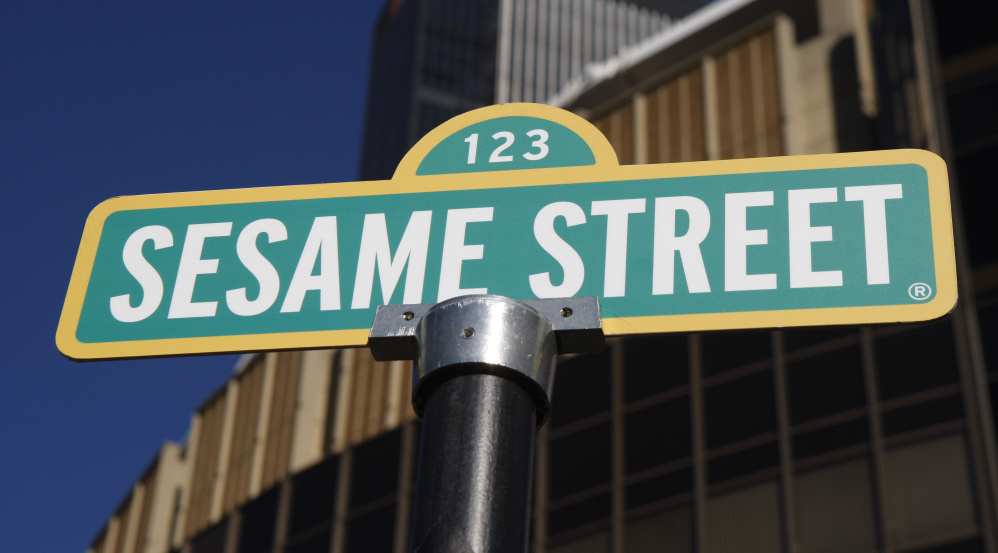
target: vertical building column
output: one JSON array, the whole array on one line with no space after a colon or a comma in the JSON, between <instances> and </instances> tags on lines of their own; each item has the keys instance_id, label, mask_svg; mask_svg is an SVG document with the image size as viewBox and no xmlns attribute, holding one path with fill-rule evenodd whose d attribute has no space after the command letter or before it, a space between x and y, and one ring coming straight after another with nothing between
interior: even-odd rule
<instances>
[{"instance_id":1,"label":"vertical building column","mask_svg":"<svg viewBox=\"0 0 998 553\"><path fill-rule=\"evenodd\" d=\"M860 331L860 343L864 378L866 389L866 400L870 437L875 500L879 543L879 551L886 553L895 553L890 529L891 514L888 505L886 484L887 480L884 441L881 422L878 385L876 375L872 330L868 327L862 327Z\"/></svg>"},{"instance_id":2,"label":"vertical building column","mask_svg":"<svg viewBox=\"0 0 998 553\"><path fill-rule=\"evenodd\" d=\"M238 403L239 383L237 379L230 379L227 385L225 401L225 409L223 417L222 429L219 441L219 447L208 520L213 523L220 519L222 512L222 506L232 445L232 438L234 429L236 408Z\"/></svg>"},{"instance_id":3,"label":"vertical building column","mask_svg":"<svg viewBox=\"0 0 998 553\"><path fill-rule=\"evenodd\" d=\"M867 11L871 6L870 0L850 0L851 14L853 18L857 71L859 80L861 109L866 117L873 118L877 116L877 96L875 66L870 29L870 22L871 16Z\"/></svg>"},{"instance_id":4,"label":"vertical building column","mask_svg":"<svg viewBox=\"0 0 998 553\"><path fill-rule=\"evenodd\" d=\"M321 460L323 456L323 451L326 409L328 401L329 383L331 376L330 366L333 349L303 351L301 358L301 368L297 391L296 413L294 418L289 465L289 471L295 473Z\"/></svg>"},{"instance_id":5,"label":"vertical building column","mask_svg":"<svg viewBox=\"0 0 998 553\"><path fill-rule=\"evenodd\" d=\"M334 422L330 425L333 429L332 452L337 453L344 451L349 444L348 435L348 414L352 411L353 389L353 381L356 370L357 349L345 349L340 352L340 365L339 382L335 408Z\"/></svg>"},{"instance_id":6,"label":"vertical building column","mask_svg":"<svg viewBox=\"0 0 998 553\"><path fill-rule=\"evenodd\" d=\"M511 68L512 56L513 12L513 0L499 0L499 14L497 50L495 97L496 103L505 103L510 101L510 85L512 74Z\"/></svg>"},{"instance_id":7,"label":"vertical building column","mask_svg":"<svg viewBox=\"0 0 998 553\"><path fill-rule=\"evenodd\" d=\"M260 395L260 406L255 433L254 448L251 467L249 487L249 495L255 497L261 492L266 453L268 445L268 428L273 399L273 394L277 357L277 353L266 353L264 359L264 372Z\"/></svg>"},{"instance_id":8,"label":"vertical building column","mask_svg":"<svg viewBox=\"0 0 998 553\"><path fill-rule=\"evenodd\" d=\"M115 550L121 530L121 521L119 516L115 513L107 523L105 537L102 549L103 550L97 553L117 553Z\"/></svg>"},{"instance_id":9,"label":"vertical building column","mask_svg":"<svg viewBox=\"0 0 998 553\"><path fill-rule=\"evenodd\" d=\"M614 6L615 16L615 35L614 54L620 53L627 47L628 41L627 30L628 6L625 2L621 1Z\"/></svg>"},{"instance_id":10,"label":"vertical building column","mask_svg":"<svg viewBox=\"0 0 998 553\"><path fill-rule=\"evenodd\" d=\"M571 80L580 76L583 66L583 57L582 53L584 36L583 19L583 9L582 0L572 0L571 55L571 69L569 75L561 81L566 84Z\"/></svg>"},{"instance_id":11,"label":"vertical building column","mask_svg":"<svg viewBox=\"0 0 998 553\"><path fill-rule=\"evenodd\" d=\"M622 340L616 340L611 347L608 343L611 367L611 444L612 449L611 466L611 552L625 552L625 498L624 494L625 456L625 430L623 409L624 403L624 350Z\"/></svg>"},{"instance_id":12,"label":"vertical building column","mask_svg":"<svg viewBox=\"0 0 998 553\"><path fill-rule=\"evenodd\" d=\"M606 12L605 0L592 0L595 4L593 8L593 23L592 27L594 32L593 37L593 60L603 60L605 57L605 33L604 23Z\"/></svg>"},{"instance_id":13,"label":"vertical building column","mask_svg":"<svg viewBox=\"0 0 998 553\"><path fill-rule=\"evenodd\" d=\"M143 482L139 481L133 487L127 510L127 519L128 523L125 529L125 533L121 548L118 553L135 553L137 550L138 531L141 524L142 511L146 496L149 492Z\"/></svg>"},{"instance_id":14,"label":"vertical building column","mask_svg":"<svg viewBox=\"0 0 998 553\"><path fill-rule=\"evenodd\" d=\"M710 55L702 59L701 64L703 75L703 100L705 160L716 160L720 158L720 134L718 102L717 64L715 58Z\"/></svg>"},{"instance_id":15,"label":"vertical building column","mask_svg":"<svg viewBox=\"0 0 998 553\"><path fill-rule=\"evenodd\" d=\"M751 140L755 144L753 157L763 157L777 155L779 151L769 151L768 146L766 122L766 103L767 99L764 82L765 77L762 70L764 54L762 50L762 41L758 35L748 41L748 59L741 60L750 67L752 110L752 128L744 133L747 142Z\"/></svg>"},{"instance_id":16,"label":"vertical building column","mask_svg":"<svg viewBox=\"0 0 998 553\"><path fill-rule=\"evenodd\" d=\"M386 428L386 408L387 390L390 377L389 364L377 362L372 357L368 357L368 362L365 371L369 375L366 408L361 416L364 421L362 437L363 440L376 436Z\"/></svg>"},{"instance_id":17,"label":"vertical building column","mask_svg":"<svg viewBox=\"0 0 998 553\"><path fill-rule=\"evenodd\" d=\"M177 491L183 486L185 473L185 466L180 454L182 449L177 444L167 443L161 449L157 460L156 475L154 487L146 492L152 494L144 543L144 547L140 549L139 553L165 553L171 548L169 532L174 523L174 512L179 506L175 504L177 500Z\"/></svg>"},{"instance_id":18,"label":"vertical building column","mask_svg":"<svg viewBox=\"0 0 998 553\"><path fill-rule=\"evenodd\" d=\"M529 101L542 102L547 99L548 52L548 17L550 13L549 3L553 0L532 0L537 2L536 30L536 45L534 59L535 68L533 72L534 78L533 89L533 98Z\"/></svg>"},{"instance_id":19,"label":"vertical building column","mask_svg":"<svg viewBox=\"0 0 998 553\"><path fill-rule=\"evenodd\" d=\"M547 24L548 28L547 43L547 70L542 97L545 101L558 91L558 75L560 52L559 34L560 12L560 0L548 0L548 20Z\"/></svg>"},{"instance_id":20,"label":"vertical building column","mask_svg":"<svg viewBox=\"0 0 998 553\"><path fill-rule=\"evenodd\" d=\"M523 60L523 91L520 101L529 102L536 101L537 96L536 92L535 69L540 48L538 39L536 34L537 14L536 0L526 0L525 12L525 34Z\"/></svg>"},{"instance_id":21,"label":"vertical building column","mask_svg":"<svg viewBox=\"0 0 998 553\"><path fill-rule=\"evenodd\" d=\"M191 505L191 493L194 476L194 462L199 452L198 444L200 439L202 422L202 415L196 412L192 417L191 423L184 454L184 474L182 478L182 490L177 515L177 522L173 530L172 535L168 537L170 548L178 548L183 545L188 523L187 521Z\"/></svg>"},{"instance_id":22,"label":"vertical building column","mask_svg":"<svg viewBox=\"0 0 998 553\"><path fill-rule=\"evenodd\" d=\"M797 548L797 524L796 517L797 507L791 437L789 406L789 394L784 353L783 331L772 331L771 336L771 346L773 354L773 364L777 420L777 433L780 475L780 486L782 510L782 524L784 551L794 553Z\"/></svg>"},{"instance_id":23,"label":"vertical building column","mask_svg":"<svg viewBox=\"0 0 998 553\"><path fill-rule=\"evenodd\" d=\"M648 119L647 98L644 93L636 93L633 98L633 137L632 142L634 146L634 164L648 164Z\"/></svg>"},{"instance_id":24,"label":"vertical building column","mask_svg":"<svg viewBox=\"0 0 998 553\"><path fill-rule=\"evenodd\" d=\"M290 522L291 501L293 490L292 480L289 478L281 482L279 492L274 534L274 552L279 553L285 551L288 529Z\"/></svg>"},{"instance_id":25,"label":"vertical building column","mask_svg":"<svg viewBox=\"0 0 998 553\"><path fill-rule=\"evenodd\" d=\"M692 81L691 72L686 72L675 80L675 91L678 96L679 111L677 115L681 140L679 149L680 155L678 161L685 162L694 160L693 152L694 126L692 119L694 115Z\"/></svg>"},{"instance_id":26,"label":"vertical building column","mask_svg":"<svg viewBox=\"0 0 998 553\"><path fill-rule=\"evenodd\" d=\"M405 361L391 361L388 365L388 381L386 385L384 412L385 429L390 429L404 423L407 419L405 415L411 388L411 380L405 376L411 372L411 362Z\"/></svg>"},{"instance_id":27,"label":"vertical building column","mask_svg":"<svg viewBox=\"0 0 998 553\"><path fill-rule=\"evenodd\" d=\"M705 551L708 530L706 526L707 514L707 490L705 432L703 400L702 369L702 342L700 334L689 334L688 339L692 430L693 500L694 526L693 533L696 551Z\"/></svg>"},{"instance_id":28,"label":"vertical building column","mask_svg":"<svg viewBox=\"0 0 998 553\"><path fill-rule=\"evenodd\" d=\"M346 450L341 455L339 463L339 471L336 488L336 493L331 532L330 553L345 553L345 536L347 528L347 519L349 507L349 500L353 450Z\"/></svg>"},{"instance_id":29,"label":"vertical building column","mask_svg":"<svg viewBox=\"0 0 998 553\"><path fill-rule=\"evenodd\" d=\"M783 155L800 155L805 153L805 133L802 103L805 99L798 83L798 72L795 51L796 47L795 26L792 19L784 15L778 15L774 23L774 42L778 79L782 134L784 149Z\"/></svg>"},{"instance_id":30,"label":"vertical building column","mask_svg":"<svg viewBox=\"0 0 998 553\"><path fill-rule=\"evenodd\" d=\"M242 514L238 509L234 509L229 515L228 521L225 530L225 540L222 553L238 553L239 543L242 525Z\"/></svg>"},{"instance_id":31,"label":"vertical building column","mask_svg":"<svg viewBox=\"0 0 998 553\"><path fill-rule=\"evenodd\" d=\"M398 480L399 484L396 499L396 509L393 553L406 553L408 549L414 487L413 476L415 472L419 449L419 444L415 422L408 422L401 428L401 451Z\"/></svg>"},{"instance_id":32,"label":"vertical building column","mask_svg":"<svg viewBox=\"0 0 998 553\"><path fill-rule=\"evenodd\" d=\"M368 408L370 403L371 383L375 376L372 370L372 359L369 351L356 350L353 359L353 374L352 378L353 384L351 396L351 408L347 417L348 427L347 441L351 445L356 444L362 441L367 435Z\"/></svg>"},{"instance_id":33,"label":"vertical building column","mask_svg":"<svg viewBox=\"0 0 998 553\"><path fill-rule=\"evenodd\" d=\"M545 553L547 538L547 519L548 489L549 483L548 479L549 461L549 424L544 424L538 431L536 448L535 467L534 514L533 518L534 528L533 534L534 538L533 549L534 553Z\"/></svg>"}]
</instances>

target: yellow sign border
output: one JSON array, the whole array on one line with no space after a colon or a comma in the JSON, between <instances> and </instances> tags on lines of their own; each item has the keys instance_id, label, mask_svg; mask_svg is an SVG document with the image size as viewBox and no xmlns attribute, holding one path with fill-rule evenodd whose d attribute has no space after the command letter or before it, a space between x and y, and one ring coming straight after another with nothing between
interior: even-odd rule
<instances>
[{"instance_id":1,"label":"yellow sign border","mask_svg":"<svg viewBox=\"0 0 998 553\"><path fill-rule=\"evenodd\" d=\"M937 291L926 303L889 306L821 308L792 310L605 318L602 325L607 336L653 333L804 326L912 322L935 319L952 311L958 297L948 176L944 160L924 150L898 150L646 165L619 166L614 149L593 124L567 111L541 104L503 104L474 110L451 119L424 136L403 158L391 180L203 191L112 198L96 206L87 219L56 334L56 345L65 356L79 360L165 356L234 352L365 346L370 329L359 329L91 343L79 342L76 334L103 227L110 214L130 210L445 191L486 189L661 178L723 175L908 164L920 165L927 171ZM425 155L444 139L472 124L510 115L535 117L559 123L578 134L592 149L596 162L593 166L422 176L415 172Z\"/></svg>"}]
</instances>

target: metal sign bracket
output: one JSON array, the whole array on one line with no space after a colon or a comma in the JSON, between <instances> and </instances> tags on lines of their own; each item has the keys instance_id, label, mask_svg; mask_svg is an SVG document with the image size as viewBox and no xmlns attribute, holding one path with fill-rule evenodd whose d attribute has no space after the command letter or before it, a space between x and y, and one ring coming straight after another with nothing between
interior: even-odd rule
<instances>
[{"instance_id":1,"label":"metal sign bracket","mask_svg":"<svg viewBox=\"0 0 998 553\"><path fill-rule=\"evenodd\" d=\"M450 552L526 551L536 430L548 417L557 354L564 353L586 353L603 351L604 343L598 300L594 297L515 301L501 296L477 295L459 297L436 304L379 306L368 342L376 360L414 359L413 406L423 421L410 545L411 553Z\"/></svg>"}]
</instances>

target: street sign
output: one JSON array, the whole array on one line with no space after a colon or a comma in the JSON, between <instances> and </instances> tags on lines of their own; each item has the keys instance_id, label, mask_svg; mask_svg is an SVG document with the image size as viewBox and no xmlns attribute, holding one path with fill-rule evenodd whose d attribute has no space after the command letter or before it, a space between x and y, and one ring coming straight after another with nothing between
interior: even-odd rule
<instances>
[{"instance_id":1,"label":"street sign","mask_svg":"<svg viewBox=\"0 0 998 553\"><path fill-rule=\"evenodd\" d=\"M925 321L949 313L956 301L955 261L945 162L927 151L907 150L620 167L610 143L590 123L568 112L539 104L508 104L479 109L451 119L424 137L403 159L391 180L112 198L95 208L87 222L57 333L58 348L70 358L89 359L365 345L378 304L436 303L459 295L489 293L521 299L599 295L605 335L816 325Z\"/></svg>"}]
</instances>

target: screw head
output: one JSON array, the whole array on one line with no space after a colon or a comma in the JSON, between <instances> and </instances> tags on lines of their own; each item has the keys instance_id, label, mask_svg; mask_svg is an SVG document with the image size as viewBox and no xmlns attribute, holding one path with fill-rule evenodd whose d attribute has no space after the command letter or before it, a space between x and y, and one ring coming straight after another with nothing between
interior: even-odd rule
<instances>
[{"instance_id":1,"label":"screw head","mask_svg":"<svg viewBox=\"0 0 998 553\"><path fill-rule=\"evenodd\" d=\"M572 316L573 312L573 310L569 307L563 307L560 311L560 315L563 317L568 317Z\"/></svg>"},{"instance_id":2,"label":"screw head","mask_svg":"<svg viewBox=\"0 0 998 553\"><path fill-rule=\"evenodd\" d=\"M472 327L468 327L463 330L461 334L463 338L470 338L474 335L475 331Z\"/></svg>"},{"instance_id":3,"label":"screw head","mask_svg":"<svg viewBox=\"0 0 998 553\"><path fill-rule=\"evenodd\" d=\"M402 314L402 319L406 321L412 321L414 317L414 313L410 311L407 311Z\"/></svg>"}]
</instances>

